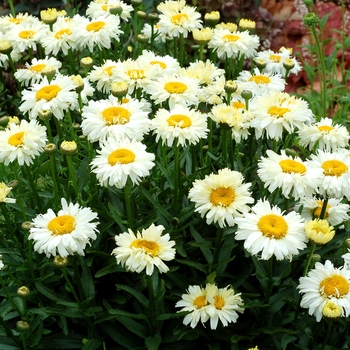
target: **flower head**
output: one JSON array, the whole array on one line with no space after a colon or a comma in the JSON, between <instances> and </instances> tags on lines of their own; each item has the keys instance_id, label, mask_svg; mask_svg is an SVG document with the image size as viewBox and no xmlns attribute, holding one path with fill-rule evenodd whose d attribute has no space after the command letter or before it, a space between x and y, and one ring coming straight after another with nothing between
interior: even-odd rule
<instances>
[{"instance_id":1,"label":"flower head","mask_svg":"<svg viewBox=\"0 0 350 350\"><path fill-rule=\"evenodd\" d=\"M131 229L114 237L118 247L113 250L112 254L115 255L117 262L126 267L130 271L139 273L145 269L147 275L152 275L155 266L157 267L160 273L166 273L169 269L167 265L165 265L163 261L170 261L174 259L175 255L175 248L173 248L175 241L170 240L170 234L161 235L164 229L162 225L155 226L153 223L151 226L135 234Z\"/></svg>"},{"instance_id":2,"label":"flower head","mask_svg":"<svg viewBox=\"0 0 350 350\"><path fill-rule=\"evenodd\" d=\"M12 188L7 186L4 182L0 182L0 203L15 203L16 201L16 199L10 198L8 196Z\"/></svg>"},{"instance_id":3,"label":"flower head","mask_svg":"<svg viewBox=\"0 0 350 350\"><path fill-rule=\"evenodd\" d=\"M315 219L313 220L307 221L305 225L305 233L309 240L314 242L317 244L325 244L332 240L335 234L333 227L329 225L328 221L324 219L323 220L319 219Z\"/></svg>"}]
</instances>

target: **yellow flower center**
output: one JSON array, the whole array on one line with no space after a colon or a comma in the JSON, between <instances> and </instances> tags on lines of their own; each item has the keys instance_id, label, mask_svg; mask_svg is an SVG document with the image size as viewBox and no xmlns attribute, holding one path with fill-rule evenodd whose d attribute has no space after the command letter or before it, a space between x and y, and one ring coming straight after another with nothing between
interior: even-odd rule
<instances>
[{"instance_id":1,"label":"yellow flower center","mask_svg":"<svg viewBox=\"0 0 350 350\"><path fill-rule=\"evenodd\" d=\"M245 104L239 101L236 101L232 103L232 106L237 109L241 108L245 108L246 107Z\"/></svg>"},{"instance_id":2,"label":"yellow flower center","mask_svg":"<svg viewBox=\"0 0 350 350\"><path fill-rule=\"evenodd\" d=\"M75 228L75 219L73 216L69 215L60 215L62 216L58 216L50 221L48 224L48 229L55 235L59 235L70 234Z\"/></svg>"},{"instance_id":3,"label":"yellow flower center","mask_svg":"<svg viewBox=\"0 0 350 350\"><path fill-rule=\"evenodd\" d=\"M270 58L270 60L277 63L280 62L281 58L281 56L279 55L271 54L269 58Z\"/></svg>"},{"instance_id":4,"label":"yellow flower center","mask_svg":"<svg viewBox=\"0 0 350 350\"><path fill-rule=\"evenodd\" d=\"M35 65L29 68L29 70L36 72L41 72L46 66L46 64L39 64Z\"/></svg>"},{"instance_id":5,"label":"yellow flower center","mask_svg":"<svg viewBox=\"0 0 350 350\"><path fill-rule=\"evenodd\" d=\"M66 35L71 35L72 33L70 29L64 29L60 30L55 33L55 37L56 39L60 39L63 35L68 34Z\"/></svg>"},{"instance_id":6,"label":"yellow flower center","mask_svg":"<svg viewBox=\"0 0 350 350\"><path fill-rule=\"evenodd\" d=\"M131 79L141 79L145 78L145 74L144 70L140 69L130 69L132 70L128 70L127 73Z\"/></svg>"},{"instance_id":7,"label":"yellow flower center","mask_svg":"<svg viewBox=\"0 0 350 350\"><path fill-rule=\"evenodd\" d=\"M208 305L208 303L207 299L205 295L200 295L202 296L199 296L195 299L193 303L197 308L198 309L199 309L207 305Z\"/></svg>"},{"instance_id":8,"label":"yellow flower center","mask_svg":"<svg viewBox=\"0 0 350 350\"><path fill-rule=\"evenodd\" d=\"M152 256L155 256L159 254L159 246L156 242L143 239L135 239L130 246L131 247L142 249L148 254Z\"/></svg>"},{"instance_id":9,"label":"yellow flower center","mask_svg":"<svg viewBox=\"0 0 350 350\"><path fill-rule=\"evenodd\" d=\"M29 39L33 37L35 33L35 31L31 30L23 30L25 31L21 31L19 34L19 37L23 39Z\"/></svg>"},{"instance_id":10,"label":"yellow flower center","mask_svg":"<svg viewBox=\"0 0 350 350\"><path fill-rule=\"evenodd\" d=\"M251 77L250 77L248 81L252 81L256 83L257 84L269 84L271 80L270 79L269 77L262 75L256 75Z\"/></svg>"},{"instance_id":11,"label":"yellow flower center","mask_svg":"<svg viewBox=\"0 0 350 350\"><path fill-rule=\"evenodd\" d=\"M15 147L22 145L24 142L24 132L18 132L18 133L11 135L8 140L8 144L12 145L13 146L17 146Z\"/></svg>"},{"instance_id":12,"label":"yellow flower center","mask_svg":"<svg viewBox=\"0 0 350 350\"><path fill-rule=\"evenodd\" d=\"M175 114L170 117L167 120L168 125L174 127L186 128L191 126L192 125L192 121L191 120L188 116L179 114Z\"/></svg>"},{"instance_id":13,"label":"yellow flower center","mask_svg":"<svg viewBox=\"0 0 350 350\"><path fill-rule=\"evenodd\" d=\"M37 91L36 96L36 100L39 101L42 99L44 99L48 101L53 100L51 99L56 98L61 89L58 85L50 85L48 86L42 87L41 89Z\"/></svg>"},{"instance_id":14,"label":"yellow flower center","mask_svg":"<svg viewBox=\"0 0 350 350\"><path fill-rule=\"evenodd\" d=\"M333 130L335 129L331 126L323 125L322 126L318 126L319 131L324 132L328 132L332 130Z\"/></svg>"},{"instance_id":15,"label":"yellow flower center","mask_svg":"<svg viewBox=\"0 0 350 350\"><path fill-rule=\"evenodd\" d=\"M183 14L179 13L181 14L176 14L171 17L171 22L174 24L178 25L183 23L187 21L188 21L188 18L187 14Z\"/></svg>"},{"instance_id":16,"label":"yellow flower center","mask_svg":"<svg viewBox=\"0 0 350 350\"><path fill-rule=\"evenodd\" d=\"M165 84L164 88L168 93L173 94L180 94L184 93L187 89L187 87L184 83L178 82L170 82Z\"/></svg>"},{"instance_id":17,"label":"yellow flower center","mask_svg":"<svg viewBox=\"0 0 350 350\"><path fill-rule=\"evenodd\" d=\"M110 76L113 74L112 71L113 68L116 68L116 66L110 66L105 68L104 67L103 72L108 74Z\"/></svg>"},{"instance_id":18,"label":"yellow flower center","mask_svg":"<svg viewBox=\"0 0 350 350\"><path fill-rule=\"evenodd\" d=\"M269 114L278 118L283 117L285 113L290 112L290 110L289 108L285 108L276 106L273 106L269 108L268 112Z\"/></svg>"},{"instance_id":19,"label":"yellow flower center","mask_svg":"<svg viewBox=\"0 0 350 350\"><path fill-rule=\"evenodd\" d=\"M131 151L130 150L121 148L121 149L116 150L109 155L108 158L108 163L113 166L116 164L126 164L134 162L136 155Z\"/></svg>"},{"instance_id":20,"label":"yellow flower center","mask_svg":"<svg viewBox=\"0 0 350 350\"><path fill-rule=\"evenodd\" d=\"M335 176L339 177L340 176L348 171L348 167L342 162L338 160L327 160L329 161L325 161L322 165L323 170L324 168L324 175L327 176Z\"/></svg>"},{"instance_id":21,"label":"yellow flower center","mask_svg":"<svg viewBox=\"0 0 350 350\"><path fill-rule=\"evenodd\" d=\"M319 218L321 214L323 205L323 201L317 201L317 203L318 207L314 209L313 215L314 217ZM327 204L325 213L324 214L324 219L328 217L328 208L329 210L331 206L328 204Z\"/></svg>"},{"instance_id":22,"label":"yellow flower center","mask_svg":"<svg viewBox=\"0 0 350 350\"><path fill-rule=\"evenodd\" d=\"M223 36L222 39L227 42L236 42L239 38L239 36L237 35L231 34L227 34Z\"/></svg>"},{"instance_id":23,"label":"yellow flower center","mask_svg":"<svg viewBox=\"0 0 350 350\"><path fill-rule=\"evenodd\" d=\"M126 109L122 107L109 107L102 111L102 116L106 123L106 125L123 125L129 122L130 118L130 112Z\"/></svg>"},{"instance_id":24,"label":"yellow flower center","mask_svg":"<svg viewBox=\"0 0 350 350\"><path fill-rule=\"evenodd\" d=\"M306 167L301 163L297 161L290 159L284 159L279 162L280 167L281 167L283 172L286 173L297 173L304 174L306 171Z\"/></svg>"},{"instance_id":25,"label":"yellow flower center","mask_svg":"<svg viewBox=\"0 0 350 350\"><path fill-rule=\"evenodd\" d=\"M166 69L167 67L167 65L163 62L155 60L156 61L151 61L150 64L153 65L158 64L161 68Z\"/></svg>"},{"instance_id":26,"label":"yellow flower center","mask_svg":"<svg viewBox=\"0 0 350 350\"><path fill-rule=\"evenodd\" d=\"M210 200L213 205L218 206L226 207L230 205L234 200L236 195L234 189L230 187L219 187L218 189L212 190L210 197Z\"/></svg>"},{"instance_id":27,"label":"yellow flower center","mask_svg":"<svg viewBox=\"0 0 350 350\"><path fill-rule=\"evenodd\" d=\"M122 100L122 104L126 104L126 103L130 102L130 99L125 97L123 97Z\"/></svg>"},{"instance_id":28,"label":"yellow flower center","mask_svg":"<svg viewBox=\"0 0 350 350\"><path fill-rule=\"evenodd\" d=\"M350 288L350 284L348 280L344 277L340 275L335 274L331 276L324 279L320 282L320 292L322 296L326 298L335 297L339 299L348 294Z\"/></svg>"},{"instance_id":29,"label":"yellow flower center","mask_svg":"<svg viewBox=\"0 0 350 350\"><path fill-rule=\"evenodd\" d=\"M269 238L277 239L281 239L286 236L288 229L288 225L284 218L281 216L273 214L268 214L266 215L261 217L258 223L258 227L259 229L263 234L265 236Z\"/></svg>"},{"instance_id":30,"label":"yellow flower center","mask_svg":"<svg viewBox=\"0 0 350 350\"><path fill-rule=\"evenodd\" d=\"M220 296L215 296L214 299L214 304L215 308L220 310L224 307L225 303L224 299Z\"/></svg>"},{"instance_id":31,"label":"yellow flower center","mask_svg":"<svg viewBox=\"0 0 350 350\"><path fill-rule=\"evenodd\" d=\"M25 18L12 18L8 20L10 21L9 22L16 24L20 24L24 19Z\"/></svg>"},{"instance_id":32,"label":"yellow flower center","mask_svg":"<svg viewBox=\"0 0 350 350\"><path fill-rule=\"evenodd\" d=\"M93 22L87 25L86 29L89 31L93 31L96 32L103 28L105 26L105 22L101 21L96 21L94 22Z\"/></svg>"}]
</instances>

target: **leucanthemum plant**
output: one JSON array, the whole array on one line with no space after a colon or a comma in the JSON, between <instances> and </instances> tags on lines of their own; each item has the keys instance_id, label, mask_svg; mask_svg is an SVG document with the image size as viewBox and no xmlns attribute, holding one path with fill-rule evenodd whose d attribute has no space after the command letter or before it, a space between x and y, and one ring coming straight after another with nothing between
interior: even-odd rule
<instances>
[{"instance_id":1,"label":"leucanthemum plant","mask_svg":"<svg viewBox=\"0 0 350 350\"><path fill-rule=\"evenodd\" d=\"M347 75L344 66L327 71L333 62L346 57L347 40L337 44L333 55L322 57L325 48L317 44L328 24L311 12L305 17L305 25L314 39L300 52L289 48L269 49L269 41L259 35L263 28L249 16L237 20L217 11L206 13L204 5L198 8L183 0L147 1L98 0L76 4L69 0L59 9L40 9L40 17L26 13L10 0L10 14L0 16L0 349L30 349L77 348L84 350L119 349L270 349L340 349L348 349L350 240L349 231L349 136L347 125L349 102L345 88ZM295 93L290 83L296 80L310 82L310 86ZM298 79L303 64L308 79ZM303 54L308 48L312 59L304 59ZM334 72L340 72L341 81L335 81Z\"/></svg>"}]
</instances>

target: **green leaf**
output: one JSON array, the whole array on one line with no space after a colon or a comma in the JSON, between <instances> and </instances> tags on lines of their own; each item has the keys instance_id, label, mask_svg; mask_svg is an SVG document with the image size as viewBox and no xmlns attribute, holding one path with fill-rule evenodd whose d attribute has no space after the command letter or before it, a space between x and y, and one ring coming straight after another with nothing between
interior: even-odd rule
<instances>
[{"instance_id":1,"label":"green leaf","mask_svg":"<svg viewBox=\"0 0 350 350\"><path fill-rule=\"evenodd\" d=\"M144 314L134 314L123 310L117 309L112 308L110 304L104 300L103 303L105 306L108 312L112 315L128 317L131 319L148 320L147 316Z\"/></svg>"},{"instance_id":2,"label":"green leaf","mask_svg":"<svg viewBox=\"0 0 350 350\"><path fill-rule=\"evenodd\" d=\"M157 333L153 336L148 337L145 339L145 343L148 350L157 350L162 341L162 337L161 337L160 333Z\"/></svg>"},{"instance_id":3,"label":"green leaf","mask_svg":"<svg viewBox=\"0 0 350 350\"><path fill-rule=\"evenodd\" d=\"M125 272L125 268L121 267L121 265L117 264L116 260L113 264L106 266L108 267L103 268L100 270L95 274L95 278L99 278L104 276L108 274L113 274L117 272Z\"/></svg>"},{"instance_id":4,"label":"green leaf","mask_svg":"<svg viewBox=\"0 0 350 350\"><path fill-rule=\"evenodd\" d=\"M161 203L150 194L146 189L141 186L139 186L143 194L153 205L159 212L162 215L170 222L172 219L172 215L164 209L164 208Z\"/></svg>"},{"instance_id":5,"label":"green leaf","mask_svg":"<svg viewBox=\"0 0 350 350\"><path fill-rule=\"evenodd\" d=\"M192 224L190 227L191 234L198 244L205 258L209 265L211 265L213 260L213 256L212 252L209 247L210 242L209 242L202 237L194 228Z\"/></svg>"},{"instance_id":6,"label":"green leaf","mask_svg":"<svg viewBox=\"0 0 350 350\"><path fill-rule=\"evenodd\" d=\"M124 285L116 284L117 289L124 290L133 295L144 307L148 308L149 302L147 298L139 291L131 287Z\"/></svg>"},{"instance_id":7,"label":"green leaf","mask_svg":"<svg viewBox=\"0 0 350 350\"><path fill-rule=\"evenodd\" d=\"M88 340L86 344L80 349L85 350L92 350L101 349L101 345L103 344L103 340L101 339L97 339L96 338Z\"/></svg>"},{"instance_id":8,"label":"green leaf","mask_svg":"<svg viewBox=\"0 0 350 350\"><path fill-rule=\"evenodd\" d=\"M201 271L207 274L207 266L203 264L195 262L190 260L182 259L177 259L176 261L184 265L186 265L192 267Z\"/></svg>"},{"instance_id":9,"label":"green leaf","mask_svg":"<svg viewBox=\"0 0 350 350\"><path fill-rule=\"evenodd\" d=\"M75 333L73 333L67 336L60 334L49 337L44 339L42 338L39 345L38 344L38 349L82 349L82 344L83 336Z\"/></svg>"},{"instance_id":10,"label":"green leaf","mask_svg":"<svg viewBox=\"0 0 350 350\"><path fill-rule=\"evenodd\" d=\"M157 317L157 320L162 321L171 319L180 318L185 316L190 312L184 311L183 312L171 313L166 313L162 314Z\"/></svg>"},{"instance_id":11,"label":"green leaf","mask_svg":"<svg viewBox=\"0 0 350 350\"><path fill-rule=\"evenodd\" d=\"M89 298L93 299L95 295L95 289L93 281L90 270L86 264L86 260L82 257L80 257L80 261L83 271L81 278L82 285L85 293L85 298Z\"/></svg>"},{"instance_id":12,"label":"green leaf","mask_svg":"<svg viewBox=\"0 0 350 350\"><path fill-rule=\"evenodd\" d=\"M72 302L68 299L67 299L56 293L42 284L38 282L36 282L35 285L37 290L42 294L48 298L60 304L67 306L74 307L78 307L77 303Z\"/></svg>"},{"instance_id":13,"label":"green leaf","mask_svg":"<svg viewBox=\"0 0 350 350\"><path fill-rule=\"evenodd\" d=\"M0 349L3 350L21 350L21 347L18 347L15 342L7 337L5 338L0 338Z\"/></svg>"}]
</instances>

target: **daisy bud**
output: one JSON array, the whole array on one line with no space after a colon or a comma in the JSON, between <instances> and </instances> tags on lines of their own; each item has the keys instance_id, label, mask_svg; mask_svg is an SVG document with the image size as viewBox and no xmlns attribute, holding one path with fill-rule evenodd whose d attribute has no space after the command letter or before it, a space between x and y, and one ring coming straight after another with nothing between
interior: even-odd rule
<instances>
[{"instance_id":1,"label":"daisy bud","mask_svg":"<svg viewBox=\"0 0 350 350\"><path fill-rule=\"evenodd\" d=\"M49 121L50 119L51 121L52 114L51 110L42 110L38 112L38 115L39 119L45 122Z\"/></svg>"},{"instance_id":2,"label":"daisy bud","mask_svg":"<svg viewBox=\"0 0 350 350\"><path fill-rule=\"evenodd\" d=\"M252 30L256 28L256 22L251 20L242 18L239 22L239 28L245 30Z\"/></svg>"},{"instance_id":3,"label":"daisy bud","mask_svg":"<svg viewBox=\"0 0 350 350\"><path fill-rule=\"evenodd\" d=\"M56 75L56 71L57 72L55 67L51 66L46 66L41 72L43 76L45 76L50 80Z\"/></svg>"},{"instance_id":4,"label":"daisy bud","mask_svg":"<svg viewBox=\"0 0 350 350\"><path fill-rule=\"evenodd\" d=\"M81 125L80 124L75 122L76 123L72 123L72 125L73 129L78 130L80 129Z\"/></svg>"},{"instance_id":5,"label":"daisy bud","mask_svg":"<svg viewBox=\"0 0 350 350\"><path fill-rule=\"evenodd\" d=\"M13 48L11 43L8 41L4 39L0 40L0 54L10 54Z\"/></svg>"},{"instance_id":6,"label":"daisy bud","mask_svg":"<svg viewBox=\"0 0 350 350\"><path fill-rule=\"evenodd\" d=\"M335 229L334 231L333 226L330 226L327 220L315 219L306 222L305 229L306 236L310 239L309 240L322 245L327 243L332 240L335 234Z\"/></svg>"},{"instance_id":7,"label":"daisy bud","mask_svg":"<svg viewBox=\"0 0 350 350\"><path fill-rule=\"evenodd\" d=\"M83 57L80 61L80 63L83 68L87 68L87 69L92 67L94 62L92 58L90 57Z\"/></svg>"},{"instance_id":8,"label":"daisy bud","mask_svg":"<svg viewBox=\"0 0 350 350\"><path fill-rule=\"evenodd\" d=\"M219 22L220 18L220 13L217 11L213 11L209 13L207 13L205 14L204 19L205 22L208 26L213 27Z\"/></svg>"},{"instance_id":9,"label":"daisy bud","mask_svg":"<svg viewBox=\"0 0 350 350\"><path fill-rule=\"evenodd\" d=\"M209 28L203 28L201 29L196 29L192 32L193 38L197 44L200 44L205 45L203 44L208 44L211 39L213 36L213 29Z\"/></svg>"},{"instance_id":10,"label":"daisy bud","mask_svg":"<svg viewBox=\"0 0 350 350\"><path fill-rule=\"evenodd\" d=\"M110 8L109 11L112 15L115 15L120 16L122 14L123 10L123 8L119 5L115 5L115 6Z\"/></svg>"},{"instance_id":11,"label":"daisy bud","mask_svg":"<svg viewBox=\"0 0 350 350\"><path fill-rule=\"evenodd\" d=\"M257 57L253 59L254 64L260 69L258 70L261 70L265 68L267 64L267 63L264 59Z\"/></svg>"},{"instance_id":12,"label":"daisy bud","mask_svg":"<svg viewBox=\"0 0 350 350\"><path fill-rule=\"evenodd\" d=\"M58 12L57 9L53 8L49 8L46 10L41 10L40 13L41 20L46 24L52 25L53 24L57 21L58 16Z\"/></svg>"},{"instance_id":13,"label":"daisy bud","mask_svg":"<svg viewBox=\"0 0 350 350\"><path fill-rule=\"evenodd\" d=\"M124 81L120 82L113 82L111 85L111 92L113 96L117 97L121 97L126 96L126 95L128 91L128 83Z\"/></svg>"},{"instance_id":14,"label":"daisy bud","mask_svg":"<svg viewBox=\"0 0 350 350\"><path fill-rule=\"evenodd\" d=\"M65 155L72 155L76 153L77 153L77 145L75 141L66 141L66 140L62 142L60 146L60 151Z\"/></svg>"},{"instance_id":15,"label":"daisy bud","mask_svg":"<svg viewBox=\"0 0 350 350\"><path fill-rule=\"evenodd\" d=\"M132 46L128 45L130 46L127 46L127 49L130 54L131 52L132 54L133 50Z\"/></svg>"},{"instance_id":16,"label":"daisy bud","mask_svg":"<svg viewBox=\"0 0 350 350\"><path fill-rule=\"evenodd\" d=\"M346 238L344 241L344 246L349 249L350 249L350 238Z\"/></svg>"},{"instance_id":17,"label":"daisy bud","mask_svg":"<svg viewBox=\"0 0 350 350\"><path fill-rule=\"evenodd\" d=\"M308 27L312 27L317 25L318 24L320 20L318 16L314 13L309 13L305 15L303 21L304 21L304 25Z\"/></svg>"},{"instance_id":18,"label":"daisy bud","mask_svg":"<svg viewBox=\"0 0 350 350\"><path fill-rule=\"evenodd\" d=\"M223 29L227 29L231 32L233 32L237 31L238 27L235 23L229 22L225 23L220 23L216 25L216 28L221 29L219 28Z\"/></svg>"},{"instance_id":19,"label":"daisy bud","mask_svg":"<svg viewBox=\"0 0 350 350\"><path fill-rule=\"evenodd\" d=\"M321 256L318 254L313 254L311 257L311 263L314 264L317 262L319 262L321 260Z\"/></svg>"},{"instance_id":20,"label":"daisy bud","mask_svg":"<svg viewBox=\"0 0 350 350\"><path fill-rule=\"evenodd\" d=\"M54 143L51 143L47 144L44 148L44 152L50 155L51 155L57 152L57 147Z\"/></svg>"},{"instance_id":21,"label":"daisy bud","mask_svg":"<svg viewBox=\"0 0 350 350\"><path fill-rule=\"evenodd\" d=\"M228 80L226 83L224 88L227 93L233 93L237 90L238 86L237 83L231 80Z\"/></svg>"},{"instance_id":22,"label":"daisy bud","mask_svg":"<svg viewBox=\"0 0 350 350\"><path fill-rule=\"evenodd\" d=\"M331 301L326 301L326 302L322 309L322 313L323 317L330 319L335 319L341 317L342 313L342 308L338 305Z\"/></svg>"},{"instance_id":23,"label":"daisy bud","mask_svg":"<svg viewBox=\"0 0 350 350\"><path fill-rule=\"evenodd\" d=\"M150 22L157 22L159 19L159 15L156 13L150 13L149 15L148 13L148 18Z\"/></svg>"},{"instance_id":24,"label":"daisy bud","mask_svg":"<svg viewBox=\"0 0 350 350\"><path fill-rule=\"evenodd\" d=\"M27 221L23 222L21 226L23 230L28 231L33 227L33 225L31 221Z\"/></svg>"},{"instance_id":25,"label":"daisy bud","mask_svg":"<svg viewBox=\"0 0 350 350\"><path fill-rule=\"evenodd\" d=\"M60 255L56 255L54 258L53 262L55 266L59 268L63 268L63 267L67 266L68 262L68 257L61 257Z\"/></svg>"},{"instance_id":26,"label":"daisy bud","mask_svg":"<svg viewBox=\"0 0 350 350\"><path fill-rule=\"evenodd\" d=\"M294 60L293 60L289 58L288 58L284 60L283 63L284 68L289 71L290 70L294 68L295 64Z\"/></svg>"},{"instance_id":27,"label":"daisy bud","mask_svg":"<svg viewBox=\"0 0 350 350\"><path fill-rule=\"evenodd\" d=\"M19 125L20 123L20 121L18 117L16 116L9 116L8 119L9 117L9 121L7 126L8 128L11 123L16 123L14 124Z\"/></svg>"},{"instance_id":28,"label":"daisy bud","mask_svg":"<svg viewBox=\"0 0 350 350\"><path fill-rule=\"evenodd\" d=\"M22 286L17 289L17 295L21 298L26 298L30 293L30 289L26 286Z\"/></svg>"},{"instance_id":29,"label":"daisy bud","mask_svg":"<svg viewBox=\"0 0 350 350\"><path fill-rule=\"evenodd\" d=\"M280 46L279 52L282 53L285 51L289 51L289 53L291 56L293 52L293 48L287 48L283 46L281 48Z\"/></svg>"},{"instance_id":30,"label":"daisy bud","mask_svg":"<svg viewBox=\"0 0 350 350\"><path fill-rule=\"evenodd\" d=\"M16 323L16 324L18 331L23 332L28 331L30 327L29 323L25 321L21 320Z\"/></svg>"},{"instance_id":31,"label":"daisy bud","mask_svg":"<svg viewBox=\"0 0 350 350\"><path fill-rule=\"evenodd\" d=\"M247 100L251 99L253 95L251 91L249 90L244 90L241 92L241 96L246 100Z\"/></svg>"},{"instance_id":32,"label":"daisy bud","mask_svg":"<svg viewBox=\"0 0 350 350\"><path fill-rule=\"evenodd\" d=\"M135 7L137 7L141 5L142 5L142 0L131 0L131 4Z\"/></svg>"},{"instance_id":33,"label":"daisy bud","mask_svg":"<svg viewBox=\"0 0 350 350\"><path fill-rule=\"evenodd\" d=\"M71 78L73 82L76 87L76 89L75 89L78 94L79 92L83 91L84 87L84 82L81 76L78 74L79 75L75 75L71 76Z\"/></svg>"},{"instance_id":34,"label":"daisy bud","mask_svg":"<svg viewBox=\"0 0 350 350\"><path fill-rule=\"evenodd\" d=\"M145 34L138 34L137 37L137 41L139 41L141 43L147 43L149 40L149 36Z\"/></svg>"},{"instance_id":35,"label":"daisy bud","mask_svg":"<svg viewBox=\"0 0 350 350\"><path fill-rule=\"evenodd\" d=\"M137 13L136 13L138 18L143 19L147 18L147 14L143 11L137 11Z\"/></svg>"},{"instance_id":36,"label":"daisy bud","mask_svg":"<svg viewBox=\"0 0 350 350\"><path fill-rule=\"evenodd\" d=\"M5 117L1 117L0 120L0 126L6 128L9 122L9 117L7 116L3 116Z\"/></svg>"},{"instance_id":37,"label":"daisy bud","mask_svg":"<svg viewBox=\"0 0 350 350\"><path fill-rule=\"evenodd\" d=\"M11 189L15 190L17 189L19 185L19 181L15 179L15 180L10 181L7 185L7 186L13 188Z\"/></svg>"}]
</instances>

